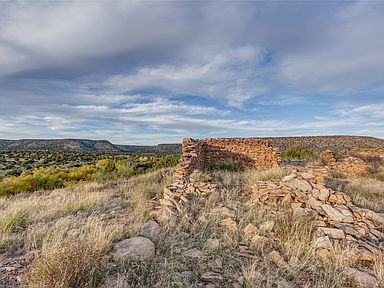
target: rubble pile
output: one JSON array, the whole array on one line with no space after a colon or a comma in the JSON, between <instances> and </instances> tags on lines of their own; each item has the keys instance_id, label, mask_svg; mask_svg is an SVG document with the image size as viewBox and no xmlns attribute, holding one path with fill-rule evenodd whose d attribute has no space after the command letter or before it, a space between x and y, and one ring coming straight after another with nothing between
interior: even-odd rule
<instances>
[{"instance_id":1,"label":"rubble pile","mask_svg":"<svg viewBox=\"0 0 384 288\"><path fill-rule=\"evenodd\" d=\"M336 244L358 249L361 260L373 261L376 253L383 250L381 243L383 235L384 223L384 216L367 209L356 207L352 202L350 197L346 194L342 192L337 192L327 188L323 184L318 182L315 175L311 169L306 172L297 172L285 177L280 182L265 181L261 181L255 184L253 188L253 195L256 200L265 205L290 205L295 214L312 216L314 226L317 228L315 234L315 243L319 253L324 253Z\"/></svg>"},{"instance_id":2,"label":"rubble pile","mask_svg":"<svg viewBox=\"0 0 384 288\"><path fill-rule=\"evenodd\" d=\"M354 157L348 157L343 159L339 161L336 160L334 152L333 152L329 150L323 152L319 155L324 162L329 168L330 169L339 172L350 174L365 174L369 172L369 168L367 164L362 160L358 158Z\"/></svg>"}]
</instances>

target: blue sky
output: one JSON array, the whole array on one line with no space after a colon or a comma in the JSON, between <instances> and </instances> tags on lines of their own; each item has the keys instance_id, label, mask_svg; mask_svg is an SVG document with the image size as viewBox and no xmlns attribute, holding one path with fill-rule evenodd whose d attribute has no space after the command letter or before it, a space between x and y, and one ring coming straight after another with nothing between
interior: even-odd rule
<instances>
[{"instance_id":1,"label":"blue sky","mask_svg":"<svg viewBox=\"0 0 384 288\"><path fill-rule=\"evenodd\" d=\"M242 137L337 134L384 136L384 2L380 1L236 1L194 2L124 1L64 1L60 2L42 1L2 1L0 7L0 138L14 139L25 138L77 138L106 139L119 144L151 144L180 141L185 136L198 138L213 137Z\"/></svg>"}]
</instances>

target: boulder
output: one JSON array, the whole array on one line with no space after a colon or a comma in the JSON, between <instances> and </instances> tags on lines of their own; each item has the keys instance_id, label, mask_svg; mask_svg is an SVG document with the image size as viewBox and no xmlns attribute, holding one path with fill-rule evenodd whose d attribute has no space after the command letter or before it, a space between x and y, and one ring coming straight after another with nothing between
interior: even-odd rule
<instances>
[{"instance_id":1,"label":"boulder","mask_svg":"<svg viewBox=\"0 0 384 288\"><path fill-rule=\"evenodd\" d=\"M161 226L156 222L152 220L151 220L142 225L142 226L140 230L139 235L144 237L148 238L153 241L157 241L160 234L162 230Z\"/></svg>"},{"instance_id":2,"label":"boulder","mask_svg":"<svg viewBox=\"0 0 384 288\"><path fill-rule=\"evenodd\" d=\"M129 259L135 258L150 259L154 257L155 253L155 246L153 242L149 239L144 237L134 237L127 239L123 240L115 244L114 248L115 250L113 254L113 259L116 261L125 261Z\"/></svg>"},{"instance_id":3,"label":"boulder","mask_svg":"<svg viewBox=\"0 0 384 288\"><path fill-rule=\"evenodd\" d=\"M377 281L375 277L370 274L366 272L361 271L354 268L349 268L345 270L345 275L359 287L376 287L377 285Z\"/></svg>"}]
</instances>

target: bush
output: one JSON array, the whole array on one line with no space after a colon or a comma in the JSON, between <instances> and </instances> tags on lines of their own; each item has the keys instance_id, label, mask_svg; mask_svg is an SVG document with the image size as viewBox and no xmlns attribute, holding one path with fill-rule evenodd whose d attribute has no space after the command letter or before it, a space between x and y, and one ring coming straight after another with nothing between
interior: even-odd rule
<instances>
[{"instance_id":1,"label":"bush","mask_svg":"<svg viewBox=\"0 0 384 288\"><path fill-rule=\"evenodd\" d=\"M156 161L152 164L152 168L151 169L152 171L157 170L163 168L173 167L176 166L180 158L180 155L165 155L163 156L162 156Z\"/></svg>"},{"instance_id":2,"label":"bush","mask_svg":"<svg viewBox=\"0 0 384 288\"><path fill-rule=\"evenodd\" d=\"M284 159L294 160L296 159L300 160L314 158L315 155L314 152L308 149L303 149L299 147L293 146L286 149L286 150L281 153L281 158Z\"/></svg>"},{"instance_id":3,"label":"bush","mask_svg":"<svg viewBox=\"0 0 384 288\"><path fill-rule=\"evenodd\" d=\"M8 196L23 192L31 192L39 190L50 190L65 187L74 183L85 181L92 181L96 180L100 182L104 182L122 177L129 177L164 168L175 166L179 159L179 155L165 155L160 157L150 156L135 158L136 162L132 163L129 159L122 160L106 159L98 160L95 164L83 165L79 167L65 168L60 168L53 166L36 168L31 173L24 172L17 176L6 177L0 180L0 196ZM143 163L144 159L147 162Z\"/></svg>"}]
</instances>

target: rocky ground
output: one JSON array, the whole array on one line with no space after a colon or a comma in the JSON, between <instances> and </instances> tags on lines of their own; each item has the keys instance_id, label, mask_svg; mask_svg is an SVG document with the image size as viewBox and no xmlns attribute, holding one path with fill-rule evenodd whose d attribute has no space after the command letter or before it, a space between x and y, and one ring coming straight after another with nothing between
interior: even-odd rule
<instances>
[{"instance_id":1,"label":"rocky ground","mask_svg":"<svg viewBox=\"0 0 384 288\"><path fill-rule=\"evenodd\" d=\"M381 180L350 176L346 179L333 179L340 184L337 188L328 187L324 177L331 174L325 167L318 165L298 168L292 167L274 168L262 171L230 172L219 171L208 174L196 172L187 180L172 181L172 171L167 170L102 185L93 185L1 199L0 225L1 229L0 287L135 287L384 287L384 258L382 254L383 204L377 200L384 192Z\"/></svg>"}]
</instances>

